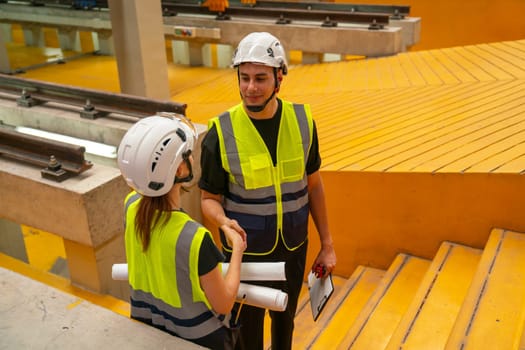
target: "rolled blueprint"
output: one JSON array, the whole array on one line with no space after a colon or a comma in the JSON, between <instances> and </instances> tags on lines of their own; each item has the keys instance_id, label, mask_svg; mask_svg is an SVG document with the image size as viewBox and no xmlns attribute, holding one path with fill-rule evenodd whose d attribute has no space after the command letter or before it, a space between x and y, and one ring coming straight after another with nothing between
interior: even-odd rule
<instances>
[{"instance_id":1,"label":"rolled blueprint","mask_svg":"<svg viewBox=\"0 0 525 350\"><path fill-rule=\"evenodd\" d=\"M275 311L284 311L287 305L288 297L287 293L277 289L267 287L248 284L240 282L236 300L237 302L265 309L269 309Z\"/></svg>"},{"instance_id":2,"label":"rolled blueprint","mask_svg":"<svg viewBox=\"0 0 525 350\"><path fill-rule=\"evenodd\" d=\"M240 281L263 281L286 280L285 275L284 262L276 262L274 263L242 263L241 266ZM115 280L128 280L128 275L127 264L123 263L124 264L114 264L112 267L112 278ZM225 275L229 267L229 263L222 263L222 274Z\"/></svg>"},{"instance_id":3,"label":"rolled blueprint","mask_svg":"<svg viewBox=\"0 0 525 350\"><path fill-rule=\"evenodd\" d=\"M128 280L128 267L127 263L123 263L119 264L113 264L112 267L112 279L115 280Z\"/></svg>"},{"instance_id":4,"label":"rolled blueprint","mask_svg":"<svg viewBox=\"0 0 525 350\"><path fill-rule=\"evenodd\" d=\"M267 287L248 284L240 282L238 291L236 301L242 303L253 306L278 311L284 311L287 305L288 297L287 293L277 289ZM112 269L112 278L115 280L128 280L128 267L127 263L123 263L119 264L113 264ZM251 274L256 272L251 270L257 266L262 265L273 265L273 263L253 263L254 266L248 267L246 272L244 273L250 275L248 278L253 278ZM270 276L282 278L280 273L270 273L270 271L266 271L261 274L257 272L258 276L264 276L265 280ZM267 266L261 269L263 270L270 269L273 267ZM223 275L227 269L223 263ZM284 262L282 264L283 273L284 275ZM243 273L243 268L241 267L241 277ZM248 263L242 263L241 265L242 266ZM281 263L277 263L280 267Z\"/></svg>"},{"instance_id":5,"label":"rolled blueprint","mask_svg":"<svg viewBox=\"0 0 525 350\"><path fill-rule=\"evenodd\" d=\"M241 263L240 280L243 281L268 281L285 280L285 262L261 263L253 262L251 263ZM225 275L229 267L229 263L222 263L222 274Z\"/></svg>"}]
</instances>

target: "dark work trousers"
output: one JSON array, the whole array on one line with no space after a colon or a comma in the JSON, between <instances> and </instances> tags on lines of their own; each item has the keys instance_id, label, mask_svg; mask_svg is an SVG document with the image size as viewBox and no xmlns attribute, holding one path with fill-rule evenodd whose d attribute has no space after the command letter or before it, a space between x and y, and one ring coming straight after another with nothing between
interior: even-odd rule
<instances>
[{"instance_id":1,"label":"dark work trousers","mask_svg":"<svg viewBox=\"0 0 525 350\"><path fill-rule=\"evenodd\" d=\"M286 281L251 281L245 283L255 284L282 290L288 294L288 302L286 310L282 312L272 311L268 311L271 318L271 326L272 350L286 350L292 348L292 342L294 326L294 319L297 307L298 300L303 281L305 267L307 248L307 241L301 247L294 251L289 251L280 244L273 253L267 256L251 256L247 255L243 256L243 262L272 262L285 261L285 267ZM236 350L262 350L264 346L264 322L265 310L260 308L247 305L242 305L240 315L240 335L236 345ZM232 313L235 315L240 304L236 304Z\"/></svg>"}]
</instances>

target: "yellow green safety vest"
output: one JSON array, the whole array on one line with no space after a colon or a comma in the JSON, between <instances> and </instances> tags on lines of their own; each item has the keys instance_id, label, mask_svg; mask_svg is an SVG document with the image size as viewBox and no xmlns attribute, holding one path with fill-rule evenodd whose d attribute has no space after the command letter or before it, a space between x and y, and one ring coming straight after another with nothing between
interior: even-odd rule
<instances>
[{"instance_id":1,"label":"yellow green safety vest","mask_svg":"<svg viewBox=\"0 0 525 350\"><path fill-rule=\"evenodd\" d=\"M198 270L199 252L202 240L206 234L211 236L210 232L193 220L184 212L172 212L169 222L160 229L155 230L152 234L150 244L146 252L142 252L142 244L136 233L134 221L141 196L134 191L125 198L125 220L126 224L125 235L126 256L128 265L128 277L131 288L131 317L186 339L195 339L203 337L224 326L214 313L200 285Z\"/></svg>"},{"instance_id":2,"label":"yellow green safety vest","mask_svg":"<svg viewBox=\"0 0 525 350\"><path fill-rule=\"evenodd\" d=\"M247 248L244 254L257 255L268 255L276 248L280 236L287 250L295 250L306 241L307 235L309 210L306 167L313 134L313 121L309 105L295 104L282 100L282 113L277 142L277 162L275 167L264 141L251 121L241 104L233 107L221 115L210 120L209 127L215 125L218 135L222 165L228 176L228 190L224 197L224 212L229 218L237 220L247 233ZM222 245L227 252L231 250L223 236L221 235Z\"/></svg>"}]
</instances>

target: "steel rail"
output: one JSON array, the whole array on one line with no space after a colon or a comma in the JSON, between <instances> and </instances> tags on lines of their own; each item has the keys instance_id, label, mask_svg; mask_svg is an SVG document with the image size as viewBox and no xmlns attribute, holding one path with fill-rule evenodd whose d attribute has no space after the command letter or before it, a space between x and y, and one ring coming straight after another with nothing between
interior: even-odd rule
<instances>
[{"instance_id":1,"label":"steel rail","mask_svg":"<svg viewBox=\"0 0 525 350\"><path fill-rule=\"evenodd\" d=\"M4 127L0 127L0 156L42 167L41 170L41 176L55 181L60 182L70 177L75 176L91 168L94 164L84 159L85 147L51 140L31 135L23 134L14 130Z\"/></svg>"},{"instance_id":2,"label":"steel rail","mask_svg":"<svg viewBox=\"0 0 525 350\"><path fill-rule=\"evenodd\" d=\"M357 3L337 3L321 1L303 1L257 0L255 4L244 4L239 0L231 0L230 4L237 6L259 7L269 7L299 9L322 10L329 10L349 12L376 13L393 15L398 14L404 16L409 15L410 9L410 5L355 4ZM70 0L27 0L25 2L34 6L53 6L57 5L77 8L74 1ZM161 2L161 5L177 3L196 4L200 3L194 0L166 0ZM108 0L96 0L92 8L108 8ZM0 4L10 2L7 0L0 0Z\"/></svg>"},{"instance_id":3,"label":"steel rail","mask_svg":"<svg viewBox=\"0 0 525 350\"><path fill-rule=\"evenodd\" d=\"M346 12L355 13L370 13L385 14L394 17L401 17L408 16L410 11L410 6L406 5L375 5L361 4L339 3L315 1L297 2L299 1L290 1L258 0L252 7L264 7L287 8L294 9L317 10L325 10ZM229 4L236 4L241 2L238 0L232 0Z\"/></svg>"},{"instance_id":4,"label":"steel rail","mask_svg":"<svg viewBox=\"0 0 525 350\"><path fill-rule=\"evenodd\" d=\"M333 25L338 22L345 23L370 24L387 25L389 22L390 13L379 11L379 7L375 7L375 12L365 12L361 10L366 8L361 6L359 11L353 11L349 7L331 3L312 2L312 6L308 7L303 7L304 2L296 5L292 2L274 2L268 1L253 5L246 5L239 2L233 2L227 7L223 13L218 13L210 10L199 2L183 1L162 1L161 6L165 15L191 14L208 15L213 15L222 20L231 18L231 16L254 18L259 18L274 19L280 24L286 24L292 21L313 21L320 22L324 25L329 22ZM58 0L60 1L51 0L53 1L37 1L40 6L63 6L67 3L71 4L71 1ZM107 0L97 0L94 8L108 8L108 4ZM394 6L389 6L385 8L388 12Z\"/></svg>"},{"instance_id":5,"label":"steel rail","mask_svg":"<svg viewBox=\"0 0 525 350\"><path fill-rule=\"evenodd\" d=\"M57 102L82 108L81 117L92 119L114 113L123 114L140 117L156 114L160 112L171 112L185 115L187 105L171 101L157 100L143 97L117 93L113 93L52 83L20 78L7 75L0 74L0 91L13 94L19 94L18 104L25 107L29 107L47 102Z\"/></svg>"},{"instance_id":6,"label":"steel rail","mask_svg":"<svg viewBox=\"0 0 525 350\"><path fill-rule=\"evenodd\" d=\"M385 25L389 23L389 15L373 13L356 13L327 10L315 10L267 7L228 6L218 19L228 19L224 17L231 16L250 17L274 19L277 21L284 19L290 21L318 21L323 23L327 20L335 22L369 24L375 23ZM175 15L180 13L183 14L193 14L208 15L213 14L208 8L198 4L170 2L164 1L162 5L164 13L169 12Z\"/></svg>"}]
</instances>

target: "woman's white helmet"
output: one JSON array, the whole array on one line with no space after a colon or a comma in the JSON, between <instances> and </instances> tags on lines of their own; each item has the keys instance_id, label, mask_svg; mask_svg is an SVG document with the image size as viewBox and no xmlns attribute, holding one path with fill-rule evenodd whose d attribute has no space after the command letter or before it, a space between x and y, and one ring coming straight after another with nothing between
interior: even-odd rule
<instances>
[{"instance_id":1,"label":"woman's white helmet","mask_svg":"<svg viewBox=\"0 0 525 350\"><path fill-rule=\"evenodd\" d=\"M187 160L196 142L196 132L190 121L182 115L171 113L161 113L161 114L144 118L133 125L125 134L118 149L117 160L119 168L128 185L144 196L155 197L161 196L170 191L176 179L176 171L182 161Z\"/></svg>"},{"instance_id":2,"label":"woman's white helmet","mask_svg":"<svg viewBox=\"0 0 525 350\"><path fill-rule=\"evenodd\" d=\"M240 64L249 62L254 63L258 63L273 67L282 69L283 75L287 75L287 63L285 50L278 39L270 33L264 32L253 32L244 37L240 42L234 53L232 63L232 67L238 67Z\"/></svg>"}]
</instances>

